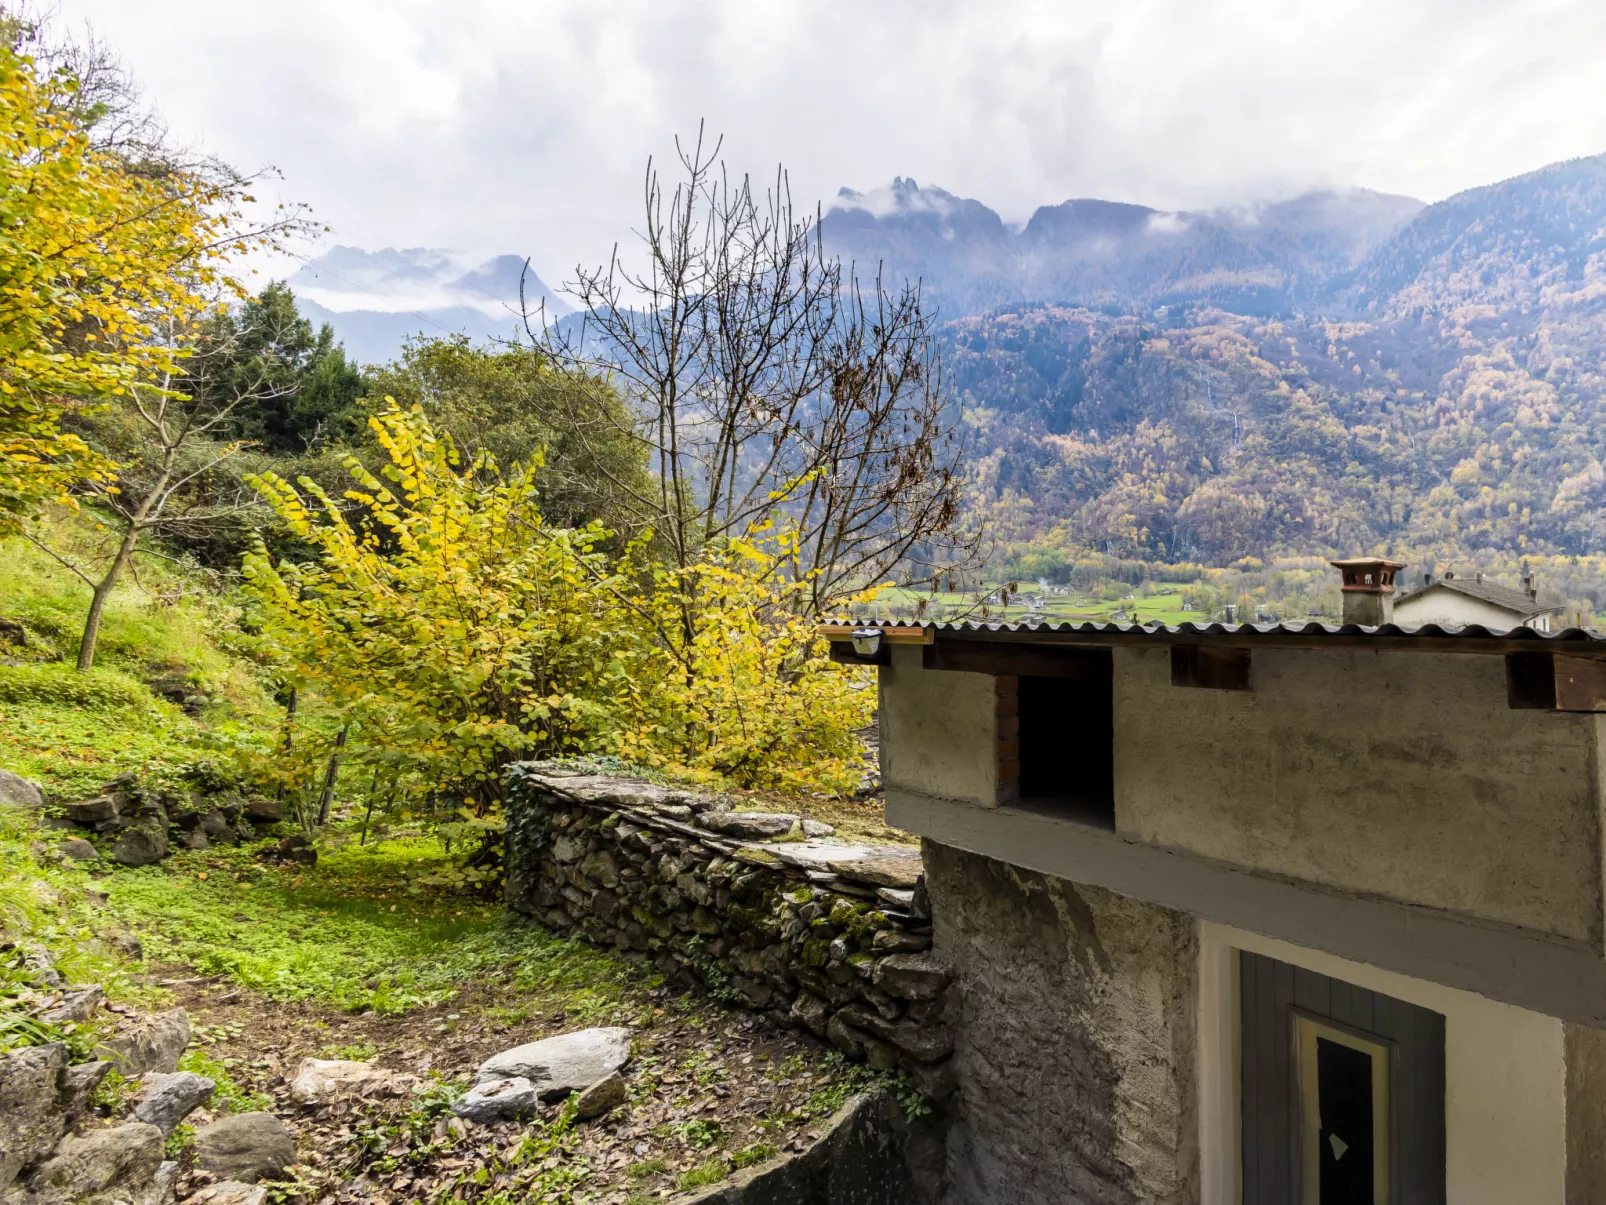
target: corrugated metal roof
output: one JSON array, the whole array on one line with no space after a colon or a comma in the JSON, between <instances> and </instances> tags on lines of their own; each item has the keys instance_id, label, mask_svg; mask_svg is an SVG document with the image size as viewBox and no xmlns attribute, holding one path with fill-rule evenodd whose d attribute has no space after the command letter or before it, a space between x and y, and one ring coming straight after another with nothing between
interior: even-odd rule
<instances>
[{"instance_id":1,"label":"corrugated metal roof","mask_svg":"<svg viewBox=\"0 0 1606 1205\"><path fill-rule=\"evenodd\" d=\"M1267 624L1183 623L1178 624L1093 622L1019 623L976 621L925 622L847 617L833 621L840 625L899 630L930 629L936 633L977 638L1059 639L1072 643L1133 643L1151 640L1157 643L1212 642L1319 645L1323 644L1383 647L1420 647L1443 644L1446 651L1507 651L1512 645L1553 652L1557 646L1575 646L1596 656L1606 649L1606 633L1573 627L1545 633L1523 626L1495 630L1481 625L1449 626L1430 624L1408 627L1390 623L1379 627L1313 622L1284 622Z\"/></svg>"}]
</instances>

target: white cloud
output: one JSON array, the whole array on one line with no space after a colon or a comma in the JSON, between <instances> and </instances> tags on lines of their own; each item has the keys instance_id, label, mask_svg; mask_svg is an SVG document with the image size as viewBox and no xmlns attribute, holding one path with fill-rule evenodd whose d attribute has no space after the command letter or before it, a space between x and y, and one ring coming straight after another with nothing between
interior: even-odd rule
<instances>
[{"instance_id":1,"label":"white cloud","mask_svg":"<svg viewBox=\"0 0 1606 1205\"><path fill-rule=\"evenodd\" d=\"M873 5L834 0L452 0L61 0L66 20L88 19L120 51L179 133L243 165L274 163L285 172L284 196L310 202L344 244L447 247L470 261L503 251L528 254L548 281L568 279L576 261L597 262L636 224L645 157L673 155L673 138L706 118L738 165L764 176L783 160L799 200L830 199L843 184L869 190L900 174L983 200L1017 222L1038 205L1086 195L1175 209L1242 203L1320 185L1359 185L1432 199L1568 157L1606 151L1606 109L1598 104L1599 63L1606 60L1606 6L1592 0L885 0Z\"/></svg>"}]
</instances>

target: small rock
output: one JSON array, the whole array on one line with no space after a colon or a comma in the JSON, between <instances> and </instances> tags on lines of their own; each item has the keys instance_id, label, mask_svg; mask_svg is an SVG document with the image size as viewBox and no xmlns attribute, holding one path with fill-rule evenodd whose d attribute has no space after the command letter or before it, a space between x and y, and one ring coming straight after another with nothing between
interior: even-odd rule
<instances>
[{"instance_id":1,"label":"small rock","mask_svg":"<svg viewBox=\"0 0 1606 1205\"><path fill-rule=\"evenodd\" d=\"M628 1098L628 1091L625 1079L616 1072L584 1089L576 1104L578 1118L584 1120L600 1116L625 1103Z\"/></svg>"},{"instance_id":2,"label":"small rock","mask_svg":"<svg viewBox=\"0 0 1606 1205\"><path fill-rule=\"evenodd\" d=\"M286 806L284 800L261 797L249 799L245 806L244 813L247 818L258 823L273 823L285 820Z\"/></svg>"},{"instance_id":3,"label":"small rock","mask_svg":"<svg viewBox=\"0 0 1606 1205\"><path fill-rule=\"evenodd\" d=\"M330 1060L304 1058L290 1086L291 1098L302 1105L314 1105L345 1097L363 1097L410 1087L417 1079L376 1068L370 1062L350 1060Z\"/></svg>"},{"instance_id":4,"label":"small rock","mask_svg":"<svg viewBox=\"0 0 1606 1205\"><path fill-rule=\"evenodd\" d=\"M847 1023L840 1013L832 1016L827 1026L826 1036L830 1043L850 1059L859 1060L864 1058L867 1035Z\"/></svg>"},{"instance_id":5,"label":"small rock","mask_svg":"<svg viewBox=\"0 0 1606 1205\"><path fill-rule=\"evenodd\" d=\"M520 1075L480 1082L452 1103L451 1107L456 1116L478 1123L488 1123L510 1119L535 1112L542 1104L542 1095L528 1079Z\"/></svg>"},{"instance_id":6,"label":"small rock","mask_svg":"<svg viewBox=\"0 0 1606 1205\"><path fill-rule=\"evenodd\" d=\"M58 847L60 852L67 857L80 861L94 861L100 859L100 854L93 844L80 837L69 837L61 842Z\"/></svg>"},{"instance_id":7,"label":"small rock","mask_svg":"<svg viewBox=\"0 0 1606 1205\"><path fill-rule=\"evenodd\" d=\"M916 934L896 929L887 929L875 933L872 942L872 949L875 954L916 953L929 949L932 944L930 934Z\"/></svg>"},{"instance_id":8,"label":"small rock","mask_svg":"<svg viewBox=\"0 0 1606 1205\"><path fill-rule=\"evenodd\" d=\"M251 1183L265 1179L283 1179L287 1168L296 1160L295 1143L279 1119L268 1112L253 1112L224 1117L196 1131L195 1140L197 1163L200 1168L219 1176Z\"/></svg>"},{"instance_id":9,"label":"small rock","mask_svg":"<svg viewBox=\"0 0 1606 1205\"><path fill-rule=\"evenodd\" d=\"M64 1137L50 1158L39 1165L26 1180L27 1195L13 1198L34 1205L81 1205L86 1202L125 1201L148 1205L171 1199L171 1179L165 1185L158 1179L164 1160L164 1138L156 1127L137 1122Z\"/></svg>"},{"instance_id":10,"label":"small rock","mask_svg":"<svg viewBox=\"0 0 1606 1205\"><path fill-rule=\"evenodd\" d=\"M130 1078L150 1071L172 1073L190 1038L190 1021L183 1009L174 1009L151 1018L140 1020L105 1041L99 1051L101 1056L111 1061L124 1076Z\"/></svg>"},{"instance_id":11,"label":"small rock","mask_svg":"<svg viewBox=\"0 0 1606 1205\"><path fill-rule=\"evenodd\" d=\"M133 1112L134 1119L158 1127L165 1137L195 1109L204 1105L211 1099L216 1085L211 1079L189 1072L153 1073L144 1077L145 1088Z\"/></svg>"},{"instance_id":12,"label":"small rock","mask_svg":"<svg viewBox=\"0 0 1606 1205\"><path fill-rule=\"evenodd\" d=\"M478 1084L506 1078L524 1078L531 1082L544 1100L551 1101L586 1088L623 1067L631 1057L629 1029L615 1027L586 1029L545 1039L503 1051L482 1063L475 1075Z\"/></svg>"},{"instance_id":13,"label":"small rock","mask_svg":"<svg viewBox=\"0 0 1606 1205\"><path fill-rule=\"evenodd\" d=\"M206 833L199 828L195 828L185 833L183 840L184 847L191 850L203 850L209 847L210 842Z\"/></svg>"},{"instance_id":14,"label":"small rock","mask_svg":"<svg viewBox=\"0 0 1606 1205\"><path fill-rule=\"evenodd\" d=\"M876 963L872 979L875 986L892 996L911 1001L934 1000L940 995L951 979L951 971L946 963L932 955L923 953L890 954Z\"/></svg>"},{"instance_id":15,"label":"small rock","mask_svg":"<svg viewBox=\"0 0 1606 1205\"><path fill-rule=\"evenodd\" d=\"M784 813L734 812L705 812L696 817L695 823L706 830L738 838L760 838L786 835L799 820L797 815Z\"/></svg>"},{"instance_id":16,"label":"small rock","mask_svg":"<svg viewBox=\"0 0 1606 1205\"><path fill-rule=\"evenodd\" d=\"M38 808L44 806L44 795L41 787L33 781L6 770L0 770L0 803L23 807Z\"/></svg>"},{"instance_id":17,"label":"small rock","mask_svg":"<svg viewBox=\"0 0 1606 1205\"><path fill-rule=\"evenodd\" d=\"M59 1003L39 1014L39 1019L51 1024L87 1021L92 1017L104 999L103 989L98 985L91 985L70 990Z\"/></svg>"},{"instance_id":18,"label":"small rock","mask_svg":"<svg viewBox=\"0 0 1606 1205\"><path fill-rule=\"evenodd\" d=\"M318 854L311 841L302 834L294 834L282 839L256 856L263 860L274 860L307 865L316 865Z\"/></svg>"},{"instance_id":19,"label":"small rock","mask_svg":"<svg viewBox=\"0 0 1606 1205\"><path fill-rule=\"evenodd\" d=\"M112 860L127 866L142 866L154 864L167 855L169 845L166 822L152 819L138 823L123 830L118 837L111 853Z\"/></svg>"},{"instance_id":20,"label":"small rock","mask_svg":"<svg viewBox=\"0 0 1606 1205\"><path fill-rule=\"evenodd\" d=\"M180 1205L266 1205L268 1190L265 1186L248 1184L233 1180L225 1180L203 1188L187 1197Z\"/></svg>"},{"instance_id":21,"label":"small rock","mask_svg":"<svg viewBox=\"0 0 1606 1205\"><path fill-rule=\"evenodd\" d=\"M822 1038L826 1036L829 1008L826 1001L807 992L800 992L792 1005L789 1016L793 1024L806 1029Z\"/></svg>"},{"instance_id":22,"label":"small rock","mask_svg":"<svg viewBox=\"0 0 1606 1205\"><path fill-rule=\"evenodd\" d=\"M121 795L107 794L91 799L63 805L63 810L70 819L81 825L92 825L117 819L121 808L125 801Z\"/></svg>"},{"instance_id":23,"label":"small rock","mask_svg":"<svg viewBox=\"0 0 1606 1205\"><path fill-rule=\"evenodd\" d=\"M801 821L802 832L806 838L820 838L834 836L836 831L834 826L824 822L804 817Z\"/></svg>"},{"instance_id":24,"label":"small rock","mask_svg":"<svg viewBox=\"0 0 1606 1205\"><path fill-rule=\"evenodd\" d=\"M878 898L883 902L910 912L913 905L915 893L912 889L901 889L885 887L879 887L876 892Z\"/></svg>"}]
</instances>

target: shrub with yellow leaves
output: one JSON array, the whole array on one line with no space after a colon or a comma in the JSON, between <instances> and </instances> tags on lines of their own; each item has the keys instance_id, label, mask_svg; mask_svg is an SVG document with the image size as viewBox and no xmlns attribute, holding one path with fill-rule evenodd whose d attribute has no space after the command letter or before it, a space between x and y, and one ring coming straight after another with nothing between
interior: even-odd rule
<instances>
[{"instance_id":1,"label":"shrub with yellow leaves","mask_svg":"<svg viewBox=\"0 0 1606 1205\"><path fill-rule=\"evenodd\" d=\"M616 561L602 551L603 528L554 529L543 522L528 465L501 472L487 455L466 463L417 407L407 412L391 403L370 425L389 458L380 481L352 457L346 464L356 487L337 500L304 477L298 487L267 474L256 485L287 526L317 553L309 563L274 562L264 547L247 556L244 572L268 649L275 650L288 681L312 688L351 735L343 756L421 785L437 801L484 816L499 799L501 770L512 759L580 752L618 754L677 775L738 786L847 791L858 785L854 729L868 721L874 695L850 670L830 662L810 623L791 605L806 583L785 578L790 533L766 524L741 540L721 540L684 571L655 560L648 539L635 543Z\"/></svg>"}]
</instances>

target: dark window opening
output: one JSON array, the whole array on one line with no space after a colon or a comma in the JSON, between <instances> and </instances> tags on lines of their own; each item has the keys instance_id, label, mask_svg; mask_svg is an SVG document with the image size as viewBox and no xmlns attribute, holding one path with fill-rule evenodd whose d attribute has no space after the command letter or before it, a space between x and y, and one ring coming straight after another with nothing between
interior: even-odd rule
<instances>
[{"instance_id":1,"label":"dark window opening","mask_svg":"<svg viewBox=\"0 0 1606 1205\"><path fill-rule=\"evenodd\" d=\"M1318 1198L1322 1205L1375 1205L1374 1185L1378 1170L1374 1136L1373 1057L1366 1052L1325 1037L1315 1039L1318 1111L1313 1123L1317 1131Z\"/></svg>"},{"instance_id":2,"label":"dark window opening","mask_svg":"<svg viewBox=\"0 0 1606 1205\"><path fill-rule=\"evenodd\" d=\"M1109 656L1100 658L1090 658L1079 676L1020 676L1019 683L1020 799L1023 804L1044 806L1086 822L1114 829L1112 685Z\"/></svg>"}]
</instances>

